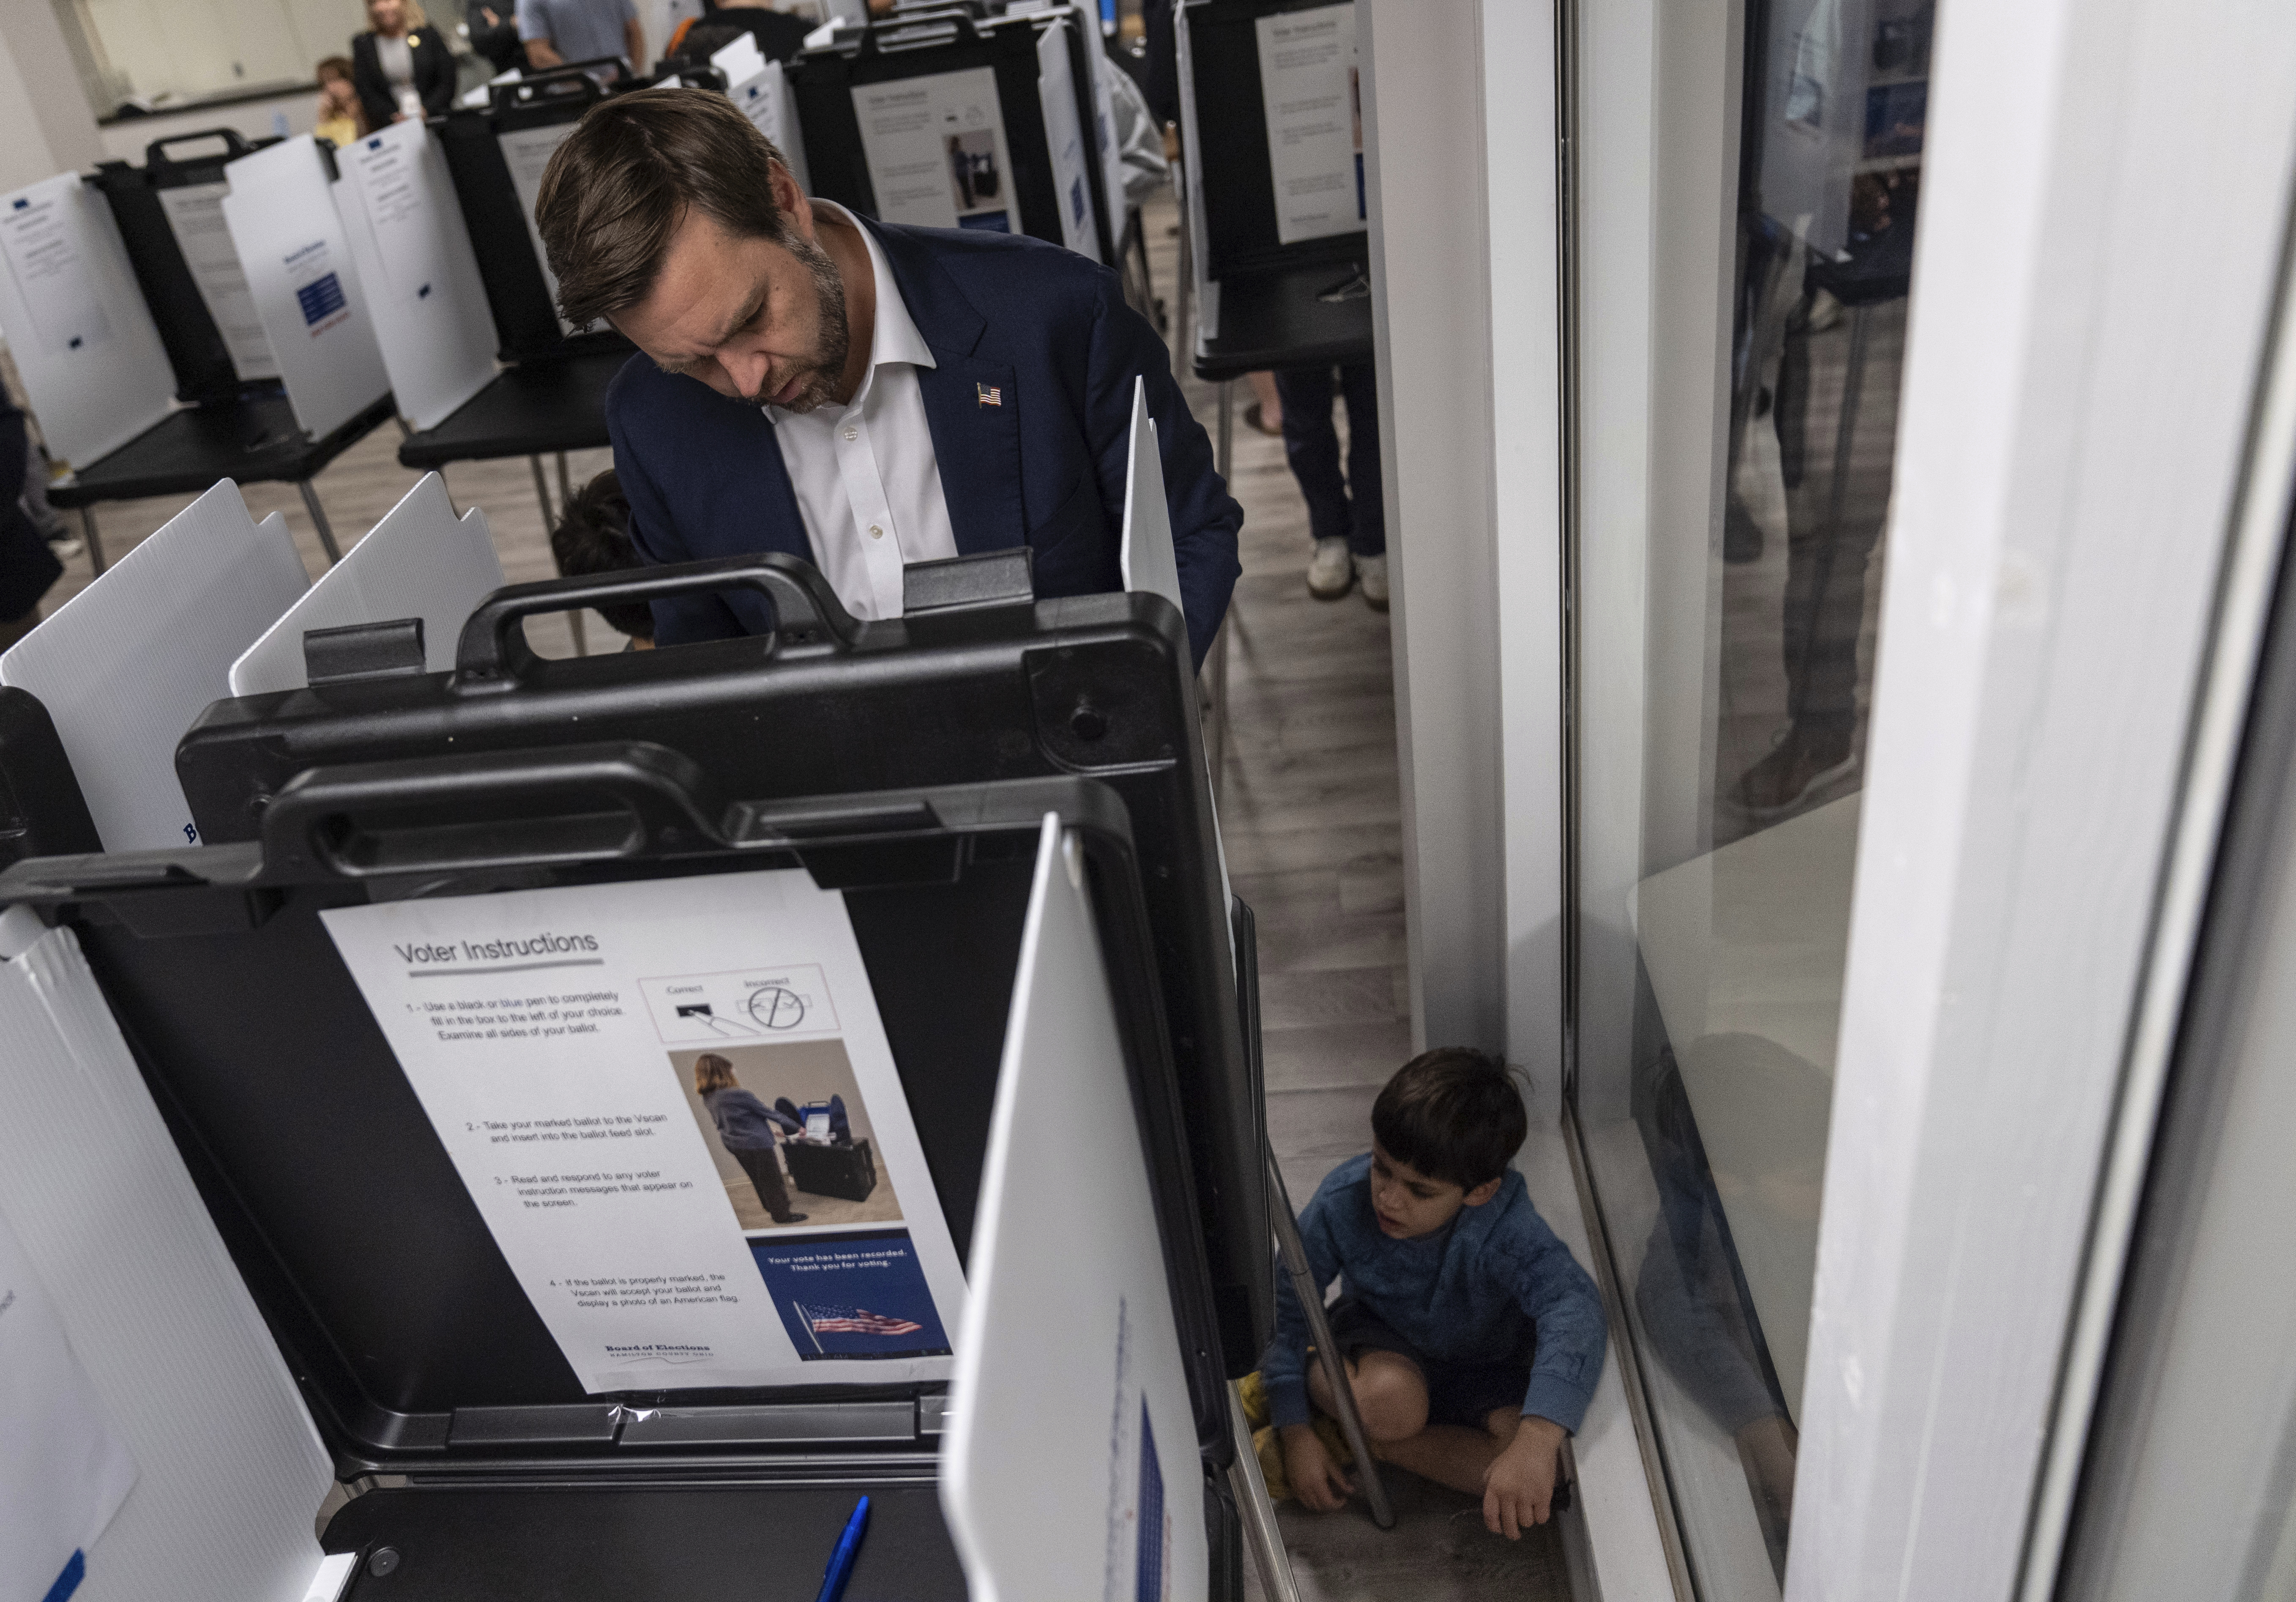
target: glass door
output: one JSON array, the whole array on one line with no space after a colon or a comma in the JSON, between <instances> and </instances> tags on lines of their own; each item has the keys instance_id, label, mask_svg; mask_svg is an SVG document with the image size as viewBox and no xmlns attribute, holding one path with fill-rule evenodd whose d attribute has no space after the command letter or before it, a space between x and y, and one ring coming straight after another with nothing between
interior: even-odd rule
<instances>
[{"instance_id":1,"label":"glass door","mask_svg":"<svg viewBox=\"0 0 2296 1602\"><path fill-rule=\"evenodd\" d=\"M1577 13L1571 339L1576 410L1573 687L1575 941L1569 1094L1693 1582L1708 1602L1778 1596L1784 1570L1859 812L1919 200L1934 0L1743 0L1740 7L1581 6Z\"/></svg>"}]
</instances>

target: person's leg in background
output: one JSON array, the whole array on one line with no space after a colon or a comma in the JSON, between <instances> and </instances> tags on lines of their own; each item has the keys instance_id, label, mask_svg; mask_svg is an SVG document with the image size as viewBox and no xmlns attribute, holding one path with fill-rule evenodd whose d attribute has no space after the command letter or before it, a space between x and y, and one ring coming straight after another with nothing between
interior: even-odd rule
<instances>
[{"instance_id":1,"label":"person's leg in background","mask_svg":"<svg viewBox=\"0 0 2296 1602\"><path fill-rule=\"evenodd\" d=\"M776 1153L772 1149L734 1149L732 1154L750 1179L759 1199L775 1222L783 1224L803 1221L806 1215L793 1212Z\"/></svg>"},{"instance_id":2,"label":"person's leg in background","mask_svg":"<svg viewBox=\"0 0 2296 1602\"><path fill-rule=\"evenodd\" d=\"M1349 536L1349 548L1365 600L1374 611L1386 612L1390 602L1375 366L1366 362L1341 367L1339 376L1349 423L1347 478L1352 518Z\"/></svg>"},{"instance_id":3,"label":"person's leg in background","mask_svg":"<svg viewBox=\"0 0 2296 1602\"><path fill-rule=\"evenodd\" d=\"M1308 574L1308 588L1319 599L1339 599L1353 586L1355 571L1349 544L1354 524L1332 413L1334 387L1332 369L1304 367L1281 370L1275 376L1283 407L1283 429L1287 459L1307 505L1314 547Z\"/></svg>"}]
</instances>

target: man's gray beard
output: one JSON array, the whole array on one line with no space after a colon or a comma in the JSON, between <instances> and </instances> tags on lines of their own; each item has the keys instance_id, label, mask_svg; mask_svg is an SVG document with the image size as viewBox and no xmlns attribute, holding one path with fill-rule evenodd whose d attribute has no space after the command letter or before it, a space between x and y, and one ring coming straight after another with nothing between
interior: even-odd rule
<instances>
[{"instance_id":1,"label":"man's gray beard","mask_svg":"<svg viewBox=\"0 0 2296 1602\"><path fill-rule=\"evenodd\" d=\"M806 267L816 290L823 348L819 361L808 369L797 395L778 408L791 413L808 413L831 400L850 351L850 328L843 282L838 266L823 247L790 228L779 242ZM760 407L774 404L770 394L762 392L743 398L745 403Z\"/></svg>"}]
</instances>

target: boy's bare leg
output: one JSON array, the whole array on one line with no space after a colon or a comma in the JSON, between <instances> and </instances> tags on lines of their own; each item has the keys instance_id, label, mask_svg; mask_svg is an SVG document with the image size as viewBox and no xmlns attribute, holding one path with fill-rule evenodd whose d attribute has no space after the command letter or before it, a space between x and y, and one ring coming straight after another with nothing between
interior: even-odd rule
<instances>
[{"instance_id":1,"label":"boy's bare leg","mask_svg":"<svg viewBox=\"0 0 2296 1602\"><path fill-rule=\"evenodd\" d=\"M1521 1415L1515 1409L1500 1408L1488 1416L1482 1428L1447 1425L1430 1425L1405 1439L1374 1442L1374 1457L1460 1492L1479 1497L1484 1493L1486 1475L1491 1465L1513 1441L1521 1423Z\"/></svg>"},{"instance_id":2,"label":"boy's bare leg","mask_svg":"<svg viewBox=\"0 0 2296 1602\"><path fill-rule=\"evenodd\" d=\"M1376 1454L1379 1442L1403 1439L1419 1434L1425 1426L1429 1399L1425 1381L1416 1363L1400 1354L1372 1348L1345 1364L1363 1428ZM1322 1412L1336 1417L1339 1411L1322 1363L1312 1362L1308 1372L1310 1401Z\"/></svg>"}]
</instances>

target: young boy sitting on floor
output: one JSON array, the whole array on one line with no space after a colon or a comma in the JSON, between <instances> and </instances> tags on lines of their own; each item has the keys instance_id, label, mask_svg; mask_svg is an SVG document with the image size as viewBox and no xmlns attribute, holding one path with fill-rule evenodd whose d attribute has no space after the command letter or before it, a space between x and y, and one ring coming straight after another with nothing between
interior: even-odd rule
<instances>
[{"instance_id":1,"label":"young boy sitting on floor","mask_svg":"<svg viewBox=\"0 0 2296 1602\"><path fill-rule=\"evenodd\" d=\"M1505 1066L1472 1048L1429 1050L1405 1064L1381 1092L1372 1111L1374 1149L1332 1171L1298 1220L1317 1286L1343 1275L1343 1295L1328 1314L1374 1457L1470 1495L1481 1494L1487 1527L1511 1539L1549 1516L1562 1440L1578 1426L1601 1370L1607 1331L1594 1283L1531 1205L1522 1178L1508 1166L1528 1133L1523 1100ZM1354 1487L1310 1420L1336 1410L1324 1370L1308 1353L1306 1319L1286 1277L1278 1275L1276 1332L1262 1360L1261 1378L1291 1492L1312 1510L1336 1510Z\"/></svg>"}]
</instances>

